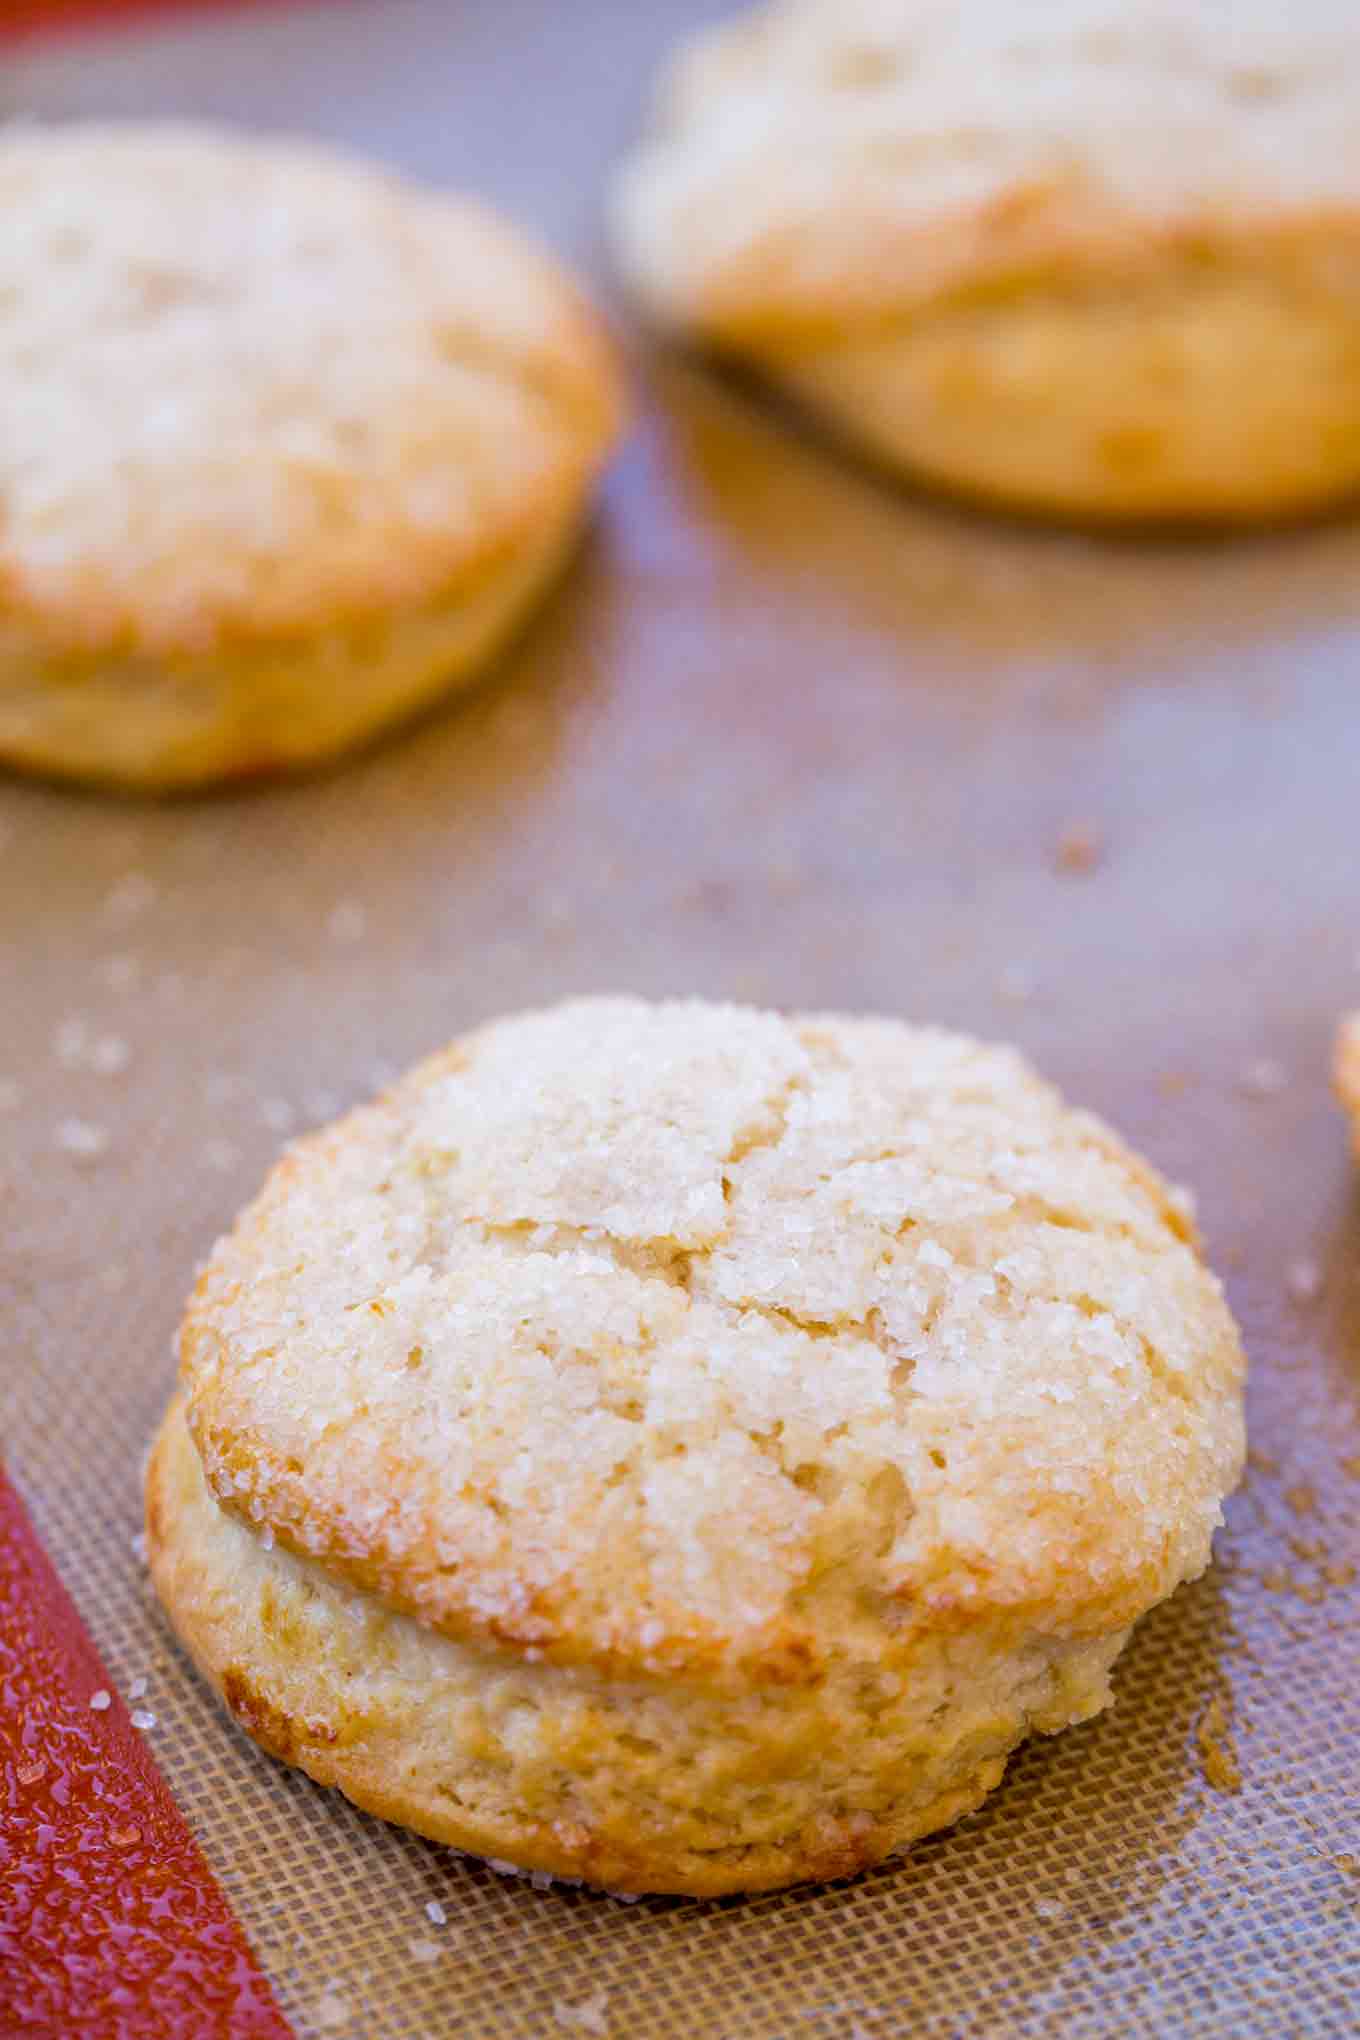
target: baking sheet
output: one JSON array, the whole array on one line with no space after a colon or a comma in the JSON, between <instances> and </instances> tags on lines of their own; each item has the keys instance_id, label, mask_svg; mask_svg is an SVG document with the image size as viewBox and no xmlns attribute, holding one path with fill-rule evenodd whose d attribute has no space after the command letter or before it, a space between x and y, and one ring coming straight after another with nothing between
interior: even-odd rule
<instances>
[{"instance_id":1,"label":"baking sheet","mask_svg":"<svg viewBox=\"0 0 1360 2040\"><path fill-rule=\"evenodd\" d=\"M382 2039L606 2031L620 2040L1159 2035L1353 2035L1360 1962L1360 1205L1326 1074L1334 1019L1360 995L1360 523L1215 546L1106 542L994 523L876 482L732 385L647 345L614 303L637 376L639 421L572 572L487 685L342 771L304 785L156 807L0 782L0 1263L6 1295L0 1438L41 1530L116 1676L148 1678L152 1746L301 2031ZM170 1338L197 1259L258 1182L286 1132L324 1118L448 1035L502 1010L605 988L883 1011L1011 1038L1193 1188L1250 1349L1253 1462L1210 1575L1141 1625L1102 1720L1026 1750L982 1812L897 1865L827 1890L706 1905L536 1890L366 1818L260 1755L216 1714L157 1618L137 1553L139 1457L171 1382ZM0 54L0 111L49 115L180 112L311 130L488 194L607 282L597 231L602 183L663 47L712 6L374 3L218 15Z\"/></svg>"}]
</instances>

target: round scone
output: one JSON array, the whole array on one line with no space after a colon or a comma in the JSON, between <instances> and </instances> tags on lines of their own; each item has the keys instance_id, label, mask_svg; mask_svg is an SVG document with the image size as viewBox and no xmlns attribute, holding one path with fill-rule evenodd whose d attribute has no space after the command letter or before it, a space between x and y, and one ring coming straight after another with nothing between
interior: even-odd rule
<instances>
[{"instance_id":1,"label":"round scone","mask_svg":"<svg viewBox=\"0 0 1360 2040\"><path fill-rule=\"evenodd\" d=\"M1360 1011L1343 1020L1337 1038L1334 1069L1337 1094L1351 1118L1356 1155L1360 1158Z\"/></svg>"},{"instance_id":2,"label":"round scone","mask_svg":"<svg viewBox=\"0 0 1360 2040\"><path fill-rule=\"evenodd\" d=\"M1027 1731L1055 1731L1106 1706L1109 1670L1137 1616L1201 1569L1243 1453L1241 1347L1218 1285L1198 1258L1180 1202L1096 1120L1070 1109L1011 1051L888 1021L784 1017L737 1007L599 999L503 1021L454 1044L367 1107L292 1148L201 1275L180 1338L182 1381L149 1464L146 1532L154 1580L177 1631L236 1717L264 1746L377 1813L478 1854L628 1892L718 1894L848 1874L976 1808Z\"/></svg>"},{"instance_id":3,"label":"round scone","mask_svg":"<svg viewBox=\"0 0 1360 2040\"><path fill-rule=\"evenodd\" d=\"M768 372L884 460L967 493L1019 507L1095 519L1242 521L1323 506L1360 486L1360 14L1342 0L1034 0L974 0L774 0L697 39L665 79L650 130L619 180L613 214L622 263L654 316Z\"/></svg>"},{"instance_id":4,"label":"round scone","mask_svg":"<svg viewBox=\"0 0 1360 2040\"><path fill-rule=\"evenodd\" d=\"M314 147L182 126L8 127L0 148L0 758L54 774L161 790L314 764L358 742L468 674L503 640L566 553L617 425L620 397L610 350L574 288L547 257L475 202L429 192Z\"/></svg>"}]
</instances>

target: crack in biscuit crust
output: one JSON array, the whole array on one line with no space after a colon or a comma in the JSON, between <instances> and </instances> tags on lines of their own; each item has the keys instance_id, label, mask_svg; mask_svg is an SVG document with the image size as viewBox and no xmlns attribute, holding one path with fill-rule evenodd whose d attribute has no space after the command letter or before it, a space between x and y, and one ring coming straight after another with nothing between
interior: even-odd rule
<instances>
[{"instance_id":1,"label":"crack in biscuit crust","mask_svg":"<svg viewBox=\"0 0 1360 2040\"><path fill-rule=\"evenodd\" d=\"M1056 1635L1109 1635L1202 1566L1241 1452L1241 1355L1231 1318L1164 1187L1097 1122L1069 1110L1011 1052L889 1022L787 1019L740 1009L603 1000L500 1022L427 1062L377 1103L292 1149L201 1278L181 1338L189 1421L213 1494L245 1523L442 1634L628 1675L815 1681L832 1662L891 1654L923 1627L1038 1612Z\"/></svg>"}]
</instances>

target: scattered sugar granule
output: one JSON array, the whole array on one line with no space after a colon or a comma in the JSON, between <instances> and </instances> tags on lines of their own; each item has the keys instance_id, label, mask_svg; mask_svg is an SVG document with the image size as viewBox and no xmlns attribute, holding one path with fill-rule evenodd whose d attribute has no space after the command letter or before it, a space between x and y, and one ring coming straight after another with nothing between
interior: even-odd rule
<instances>
[{"instance_id":1,"label":"scattered sugar granule","mask_svg":"<svg viewBox=\"0 0 1360 2040\"><path fill-rule=\"evenodd\" d=\"M157 1724L157 1717L150 1709L136 1709L131 1714L130 1718L132 1726L140 1731L149 1731L155 1728Z\"/></svg>"},{"instance_id":2,"label":"scattered sugar granule","mask_svg":"<svg viewBox=\"0 0 1360 2040\"><path fill-rule=\"evenodd\" d=\"M0 1078L0 1111L10 1112L17 1109L22 1101L22 1089L16 1080L9 1078Z\"/></svg>"},{"instance_id":3,"label":"scattered sugar granule","mask_svg":"<svg viewBox=\"0 0 1360 2040\"><path fill-rule=\"evenodd\" d=\"M608 1992L603 1987L574 2006L563 2000L555 2000L552 2007L554 2020L562 2029L603 2036L608 2034Z\"/></svg>"},{"instance_id":4,"label":"scattered sugar granule","mask_svg":"<svg viewBox=\"0 0 1360 2040\"><path fill-rule=\"evenodd\" d=\"M109 1136L105 1127L75 1118L67 1118L60 1122L56 1130L57 1145L65 1152L77 1158L93 1160L105 1153L109 1144Z\"/></svg>"},{"instance_id":5,"label":"scattered sugar granule","mask_svg":"<svg viewBox=\"0 0 1360 2040\"><path fill-rule=\"evenodd\" d=\"M432 1924L443 1926L447 1923L447 1914L443 1905L434 1899L426 1902L425 1911L427 1917Z\"/></svg>"},{"instance_id":6,"label":"scattered sugar granule","mask_svg":"<svg viewBox=\"0 0 1360 2040\"><path fill-rule=\"evenodd\" d=\"M101 1688L92 1694L88 1704L93 1711L100 1712L107 1710L111 1704L111 1695L107 1690Z\"/></svg>"},{"instance_id":7,"label":"scattered sugar granule","mask_svg":"<svg viewBox=\"0 0 1360 2040\"><path fill-rule=\"evenodd\" d=\"M1279 1095L1288 1085L1288 1073L1278 1060L1268 1057L1259 1057L1245 1064L1239 1073L1238 1086L1243 1093L1254 1098L1264 1098Z\"/></svg>"},{"instance_id":8,"label":"scattered sugar granule","mask_svg":"<svg viewBox=\"0 0 1360 2040\"><path fill-rule=\"evenodd\" d=\"M114 886L106 898L103 909L107 919L123 923L131 921L149 909L158 897L158 887L144 874L137 871L128 874Z\"/></svg>"},{"instance_id":9,"label":"scattered sugar granule","mask_svg":"<svg viewBox=\"0 0 1360 2040\"><path fill-rule=\"evenodd\" d=\"M82 1062L85 1052L88 1030L84 1020L74 1015L62 1021L57 1027L53 1040L53 1051L57 1060L67 1067L76 1067Z\"/></svg>"},{"instance_id":10,"label":"scattered sugar granule","mask_svg":"<svg viewBox=\"0 0 1360 2040\"><path fill-rule=\"evenodd\" d=\"M238 1150L231 1142L221 1139L212 1139L205 1143L201 1151L202 1160L206 1166L224 1173L234 1168L239 1158Z\"/></svg>"},{"instance_id":11,"label":"scattered sugar granule","mask_svg":"<svg viewBox=\"0 0 1360 2040\"><path fill-rule=\"evenodd\" d=\"M327 1990L313 2008L313 2020L323 2030L335 2030L349 2023L353 2015L352 2003L343 1991L333 1988Z\"/></svg>"},{"instance_id":12,"label":"scattered sugar granule","mask_svg":"<svg viewBox=\"0 0 1360 2040\"><path fill-rule=\"evenodd\" d=\"M1301 1305L1314 1301L1320 1293L1322 1285L1321 1269L1316 1261L1308 1257L1299 1257L1290 1263L1286 1273L1286 1287L1291 1300Z\"/></svg>"},{"instance_id":13,"label":"scattered sugar granule","mask_svg":"<svg viewBox=\"0 0 1360 2040\"><path fill-rule=\"evenodd\" d=\"M131 1701L139 1700L146 1694L148 1683L146 1676L139 1676L130 1683L127 1690L127 1698Z\"/></svg>"},{"instance_id":14,"label":"scattered sugar granule","mask_svg":"<svg viewBox=\"0 0 1360 2040\"><path fill-rule=\"evenodd\" d=\"M88 1066L94 1073L111 1076L119 1074L128 1067L131 1057L131 1052L128 1044L123 1038L114 1034L101 1034L94 1038L89 1049Z\"/></svg>"},{"instance_id":15,"label":"scattered sugar granule","mask_svg":"<svg viewBox=\"0 0 1360 2040\"><path fill-rule=\"evenodd\" d=\"M1090 824L1074 823L1064 830L1058 840L1055 853L1055 867L1061 874L1085 875L1097 868L1103 856L1104 844L1100 835Z\"/></svg>"},{"instance_id":16,"label":"scattered sugar granule","mask_svg":"<svg viewBox=\"0 0 1360 2040\"><path fill-rule=\"evenodd\" d=\"M329 914L326 925L330 937L339 944L353 944L363 939L367 924L367 914L361 903L352 899L338 901Z\"/></svg>"},{"instance_id":17,"label":"scattered sugar granule","mask_svg":"<svg viewBox=\"0 0 1360 2040\"><path fill-rule=\"evenodd\" d=\"M131 1541L131 1547L134 1558L139 1564L144 1566L147 1562L147 1549L145 1533L139 1530L133 1537Z\"/></svg>"},{"instance_id":18,"label":"scattered sugar granule","mask_svg":"<svg viewBox=\"0 0 1360 2040\"><path fill-rule=\"evenodd\" d=\"M408 1951L413 1960L425 1964L431 1963L441 1959L445 1951L439 1944L426 1938L413 1938L407 1943Z\"/></svg>"},{"instance_id":19,"label":"scattered sugar granule","mask_svg":"<svg viewBox=\"0 0 1360 2040\"><path fill-rule=\"evenodd\" d=\"M115 1076L126 1068L131 1056L126 1042L118 1035L96 1033L84 1016L72 1015L63 1020L56 1029L53 1039L53 1053L65 1068Z\"/></svg>"}]
</instances>

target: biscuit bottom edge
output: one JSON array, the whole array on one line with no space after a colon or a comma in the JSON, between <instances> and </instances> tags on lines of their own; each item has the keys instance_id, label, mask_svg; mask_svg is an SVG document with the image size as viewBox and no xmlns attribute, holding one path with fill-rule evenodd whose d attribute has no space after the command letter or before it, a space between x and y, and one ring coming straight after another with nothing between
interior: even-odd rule
<instances>
[{"instance_id":1,"label":"biscuit bottom edge","mask_svg":"<svg viewBox=\"0 0 1360 2040\"><path fill-rule=\"evenodd\" d=\"M154 1584L178 1636L237 1722L265 1751L344 1793L357 1807L488 1862L500 1872L539 1873L625 1895L721 1896L852 1876L974 1811L1002 1778L1008 1756L1030 1731L1056 1732L1109 1704L1108 1671L1130 1633L1127 1628L1094 1639L1016 1638L1013 1623L924 1637L909 1674L866 1701L866 1665L849 1663L812 1686L736 1688L610 1678L590 1668L544 1663L439 1635L330 1577L321 1566L267 1545L211 1495L178 1398L160 1429L147 1467L147 1547Z\"/></svg>"},{"instance_id":2,"label":"biscuit bottom edge","mask_svg":"<svg viewBox=\"0 0 1360 2040\"><path fill-rule=\"evenodd\" d=\"M130 792L171 793L319 768L376 737L478 677L561 573L584 524L585 508L574 500L470 583L459 585L422 607L390 612L272 645L232 646L175 659L146 654L52 656L11 623L0 641L0 764L46 776Z\"/></svg>"},{"instance_id":3,"label":"biscuit bottom edge","mask_svg":"<svg viewBox=\"0 0 1360 2040\"><path fill-rule=\"evenodd\" d=\"M1297 297L1269 275L1209 275L1112 295L1040 291L946 303L864 333L741 343L733 350L882 464L956 493L1023 514L1098 524L1225 526L1306 518L1336 507L1360 490L1360 329L1343 306Z\"/></svg>"}]
</instances>

